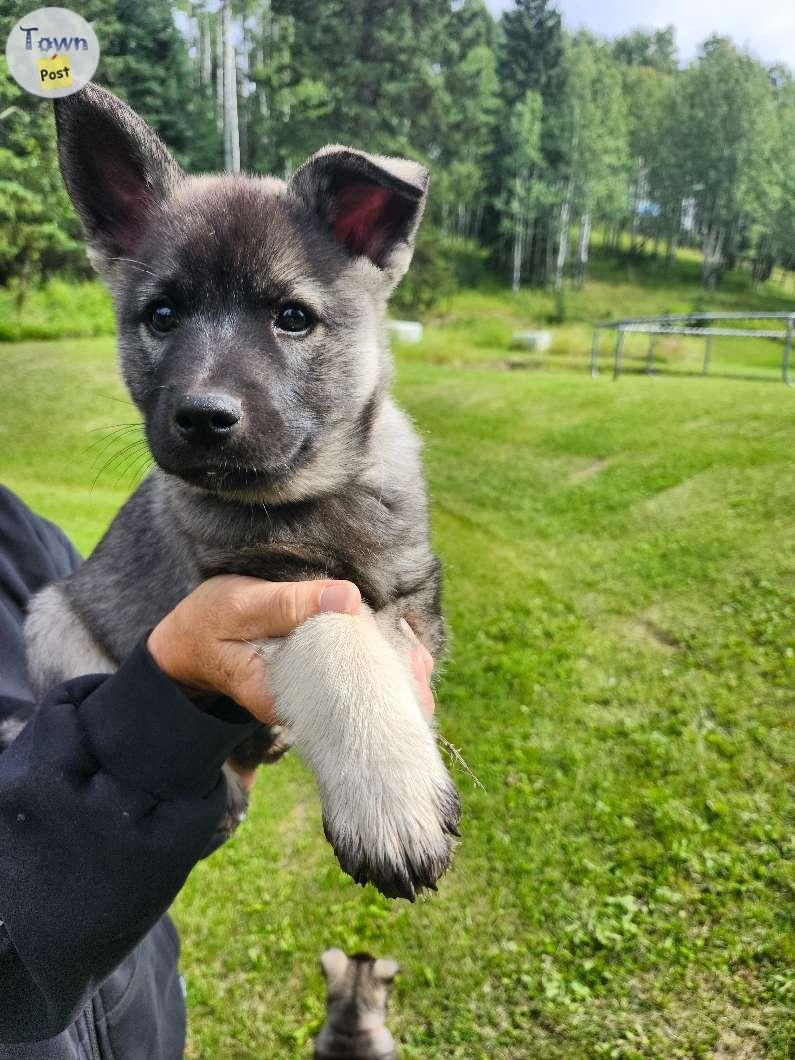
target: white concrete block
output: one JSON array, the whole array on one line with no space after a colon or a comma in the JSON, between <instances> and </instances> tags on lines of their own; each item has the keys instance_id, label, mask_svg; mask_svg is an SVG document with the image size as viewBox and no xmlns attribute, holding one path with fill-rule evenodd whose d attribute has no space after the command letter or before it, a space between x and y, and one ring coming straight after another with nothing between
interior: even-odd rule
<instances>
[{"instance_id":1,"label":"white concrete block","mask_svg":"<svg viewBox=\"0 0 795 1060\"><path fill-rule=\"evenodd\" d=\"M420 343L423 337L423 325L419 322L399 320L387 320L387 326L388 330L397 340L407 343Z\"/></svg>"},{"instance_id":2,"label":"white concrete block","mask_svg":"<svg viewBox=\"0 0 795 1060\"><path fill-rule=\"evenodd\" d=\"M513 344L525 347L531 350L542 353L547 351L551 348L553 336L551 332L546 330L534 331L526 330L518 331L513 334Z\"/></svg>"}]
</instances>

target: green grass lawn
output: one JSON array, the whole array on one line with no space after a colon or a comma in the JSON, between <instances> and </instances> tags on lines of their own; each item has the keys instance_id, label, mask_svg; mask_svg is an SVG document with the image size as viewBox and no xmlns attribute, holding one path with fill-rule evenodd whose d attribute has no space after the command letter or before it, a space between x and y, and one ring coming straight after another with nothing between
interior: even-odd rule
<instances>
[{"instance_id":1,"label":"green grass lawn","mask_svg":"<svg viewBox=\"0 0 795 1060\"><path fill-rule=\"evenodd\" d=\"M475 321L452 341L441 321L424 346L401 350L397 391L425 436L436 544L444 562L453 648L438 685L440 729L465 755L484 787L459 774L464 803L463 836L454 868L435 895L412 906L358 888L340 872L323 837L312 777L294 756L260 775L249 820L227 848L197 867L176 905L190 1008L190 1058L216 1060L304 1057L323 1018L323 989L316 958L324 947L367 948L402 962L390 1023L406 1058L483 1060L537 1057L791 1057L794 1038L792 779L795 760L792 719L795 666L795 393L772 383L628 376L616 384L581 373L500 371L501 342L476 346L492 323L461 299L454 311ZM42 513L60 522L84 550L92 546L129 488L123 453L91 486L101 427L134 419L115 380L111 339L8 345L1 348L0 445L3 478Z\"/></svg>"}]
</instances>

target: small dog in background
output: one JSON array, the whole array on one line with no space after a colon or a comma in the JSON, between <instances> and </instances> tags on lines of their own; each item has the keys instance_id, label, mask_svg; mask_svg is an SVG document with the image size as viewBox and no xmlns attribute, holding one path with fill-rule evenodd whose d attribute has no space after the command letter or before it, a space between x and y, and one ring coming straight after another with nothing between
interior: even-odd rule
<instances>
[{"instance_id":1,"label":"small dog in background","mask_svg":"<svg viewBox=\"0 0 795 1060\"><path fill-rule=\"evenodd\" d=\"M333 948L325 951L321 957L321 966L327 985L327 1019L315 1043L314 1060L397 1060L397 1052L394 1041L385 1024L389 996L393 980L400 970L398 963L391 959L376 959L363 952L348 957L341 949Z\"/></svg>"},{"instance_id":2,"label":"small dog in background","mask_svg":"<svg viewBox=\"0 0 795 1060\"><path fill-rule=\"evenodd\" d=\"M277 716L314 772L320 790L324 829L343 867L358 883L373 882L386 896L413 898L421 888L432 888L449 864L460 815L460 802L420 706L403 619L436 657L445 639L439 601L439 565L430 548L427 503L416 434L389 394L391 365L385 329L387 299L409 264L426 197L428 172L416 163L333 146L320 150L287 180L230 176L187 177L146 122L113 95L92 85L55 103L60 165L65 183L85 229L90 258L114 296L121 375L142 418L155 469L124 505L95 551L74 575L41 591L31 602L26 629L29 671L37 692L82 673L113 672L151 628L205 579L216 574L244 574L276 581L331 577L352 580L366 603L361 616L326 614L309 620L288 637L261 645ZM241 819L246 797L228 769L229 828ZM246 748L245 761L267 757L267 748Z\"/></svg>"}]
</instances>

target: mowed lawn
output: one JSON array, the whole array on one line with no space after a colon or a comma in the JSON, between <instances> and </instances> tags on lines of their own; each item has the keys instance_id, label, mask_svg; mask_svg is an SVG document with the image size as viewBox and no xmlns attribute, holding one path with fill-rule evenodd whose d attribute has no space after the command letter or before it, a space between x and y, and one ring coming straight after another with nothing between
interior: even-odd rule
<instances>
[{"instance_id":1,"label":"mowed lawn","mask_svg":"<svg viewBox=\"0 0 795 1060\"><path fill-rule=\"evenodd\" d=\"M305 1057L325 1011L317 956L329 945L393 956L402 963L389 1022L407 1058L791 1057L795 982L792 924L795 637L795 393L776 383L627 376L618 383L581 374L509 372L478 365L428 363L417 350L400 356L398 392L425 437L436 543L444 562L452 648L438 683L440 731L461 750L484 787L457 773L464 800L463 835L453 870L435 895L409 906L358 888L340 872L323 837L312 777L294 756L260 775L250 817L232 844L195 870L176 906L190 1009L189 1058L211 1060ZM135 420L116 382L110 338L0 347L0 459L3 479L89 550L130 486L120 434L100 459L121 454L91 488L103 427Z\"/></svg>"}]
</instances>

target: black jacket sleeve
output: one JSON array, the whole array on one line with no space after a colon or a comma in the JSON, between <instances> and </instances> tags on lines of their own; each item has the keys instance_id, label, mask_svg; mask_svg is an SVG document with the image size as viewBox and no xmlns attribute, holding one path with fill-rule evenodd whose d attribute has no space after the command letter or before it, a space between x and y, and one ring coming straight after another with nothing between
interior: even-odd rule
<instances>
[{"instance_id":1,"label":"black jacket sleeve","mask_svg":"<svg viewBox=\"0 0 795 1060\"><path fill-rule=\"evenodd\" d=\"M55 688L14 742L0 756L0 1043L38 1040L54 1036L69 1024L103 980L151 929L174 899L196 861L207 851L225 807L226 791L220 767L232 749L258 727L241 711L237 722L202 713L158 668L142 643L115 675L81 677Z\"/></svg>"}]
</instances>

